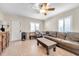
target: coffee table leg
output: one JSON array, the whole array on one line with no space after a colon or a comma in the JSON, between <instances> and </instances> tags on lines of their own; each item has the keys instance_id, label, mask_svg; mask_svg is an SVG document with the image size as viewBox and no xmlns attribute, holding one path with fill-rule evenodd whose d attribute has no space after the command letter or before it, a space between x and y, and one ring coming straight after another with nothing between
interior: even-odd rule
<instances>
[{"instance_id":1,"label":"coffee table leg","mask_svg":"<svg viewBox=\"0 0 79 59\"><path fill-rule=\"evenodd\" d=\"M37 44L39 47L39 43L37 39Z\"/></svg>"},{"instance_id":2,"label":"coffee table leg","mask_svg":"<svg viewBox=\"0 0 79 59\"><path fill-rule=\"evenodd\" d=\"M50 49L46 48L47 52L47 55L49 55L49 50Z\"/></svg>"},{"instance_id":3,"label":"coffee table leg","mask_svg":"<svg viewBox=\"0 0 79 59\"><path fill-rule=\"evenodd\" d=\"M30 41L31 40L31 36L29 36Z\"/></svg>"},{"instance_id":4,"label":"coffee table leg","mask_svg":"<svg viewBox=\"0 0 79 59\"><path fill-rule=\"evenodd\" d=\"M56 51L56 47L54 47L53 49L54 53Z\"/></svg>"}]
</instances>

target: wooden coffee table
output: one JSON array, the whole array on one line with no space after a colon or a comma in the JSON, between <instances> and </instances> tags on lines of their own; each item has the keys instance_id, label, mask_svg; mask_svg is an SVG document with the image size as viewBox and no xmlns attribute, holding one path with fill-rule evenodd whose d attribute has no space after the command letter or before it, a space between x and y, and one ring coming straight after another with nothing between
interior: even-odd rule
<instances>
[{"instance_id":1,"label":"wooden coffee table","mask_svg":"<svg viewBox=\"0 0 79 59\"><path fill-rule=\"evenodd\" d=\"M37 45L39 45L39 43L46 48L47 51L47 55L49 55L49 49L53 48L53 51L56 51L56 45L57 43L48 39L44 38L37 38Z\"/></svg>"}]
</instances>

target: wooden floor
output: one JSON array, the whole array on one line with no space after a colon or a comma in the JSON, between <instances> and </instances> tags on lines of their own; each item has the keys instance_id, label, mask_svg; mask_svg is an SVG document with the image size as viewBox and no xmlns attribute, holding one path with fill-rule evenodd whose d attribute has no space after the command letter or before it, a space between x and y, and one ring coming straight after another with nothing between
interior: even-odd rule
<instances>
[{"instance_id":1,"label":"wooden floor","mask_svg":"<svg viewBox=\"0 0 79 59\"><path fill-rule=\"evenodd\" d=\"M19 41L14 42L10 42L10 44L8 48L6 48L2 54L2 56L47 56L46 53L46 49L42 46L41 45L37 46L37 42L34 38L33 40ZM56 52L53 52L53 49L50 50L50 55L48 56L76 56L74 54L67 51L61 48L57 47Z\"/></svg>"}]
</instances>

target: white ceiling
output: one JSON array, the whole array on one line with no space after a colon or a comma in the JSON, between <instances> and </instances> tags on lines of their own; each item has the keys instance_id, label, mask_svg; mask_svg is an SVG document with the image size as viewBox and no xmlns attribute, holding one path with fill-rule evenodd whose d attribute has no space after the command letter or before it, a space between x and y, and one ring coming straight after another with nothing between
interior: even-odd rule
<instances>
[{"instance_id":1,"label":"white ceiling","mask_svg":"<svg viewBox=\"0 0 79 59\"><path fill-rule=\"evenodd\" d=\"M50 7L54 7L55 9L55 11L49 12L47 16L46 14L46 16L40 13L39 10L38 10L34 8L35 4L36 3L0 3L0 10L6 13L7 13L15 15L25 16L37 19L41 19L42 20L46 19L50 17L53 17L55 15L65 11L69 10L73 8L75 8L79 6L79 4L75 3L52 3L48 6Z\"/></svg>"}]
</instances>

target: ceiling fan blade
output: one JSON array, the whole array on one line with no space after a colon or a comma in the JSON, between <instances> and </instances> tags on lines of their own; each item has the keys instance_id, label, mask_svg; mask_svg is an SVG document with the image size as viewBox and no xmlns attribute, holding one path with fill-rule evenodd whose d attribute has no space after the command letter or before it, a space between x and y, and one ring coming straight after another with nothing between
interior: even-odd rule
<instances>
[{"instance_id":1,"label":"ceiling fan blade","mask_svg":"<svg viewBox=\"0 0 79 59\"><path fill-rule=\"evenodd\" d=\"M55 8L49 8L45 10L51 11L55 10Z\"/></svg>"}]
</instances>

